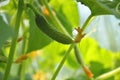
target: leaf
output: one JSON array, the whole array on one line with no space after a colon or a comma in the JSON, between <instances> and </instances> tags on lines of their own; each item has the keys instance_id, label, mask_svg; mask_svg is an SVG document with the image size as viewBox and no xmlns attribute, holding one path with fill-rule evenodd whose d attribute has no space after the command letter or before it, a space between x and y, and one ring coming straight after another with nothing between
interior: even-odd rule
<instances>
[{"instance_id":1,"label":"leaf","mask_svg":"<svg viewBox=\"0 0 120 80\"><path fill-rule=\"evenodd\" d=\"M17 1L13 0L6 0L1 3L0 4L0 9L4 11L8 14L12 16L14 13L14 12L17 8Z\"/></svg>"},{"instance_id":2,"label":"leaf","mask_svg":"<svg viewBox=\"0 0 120 80\"><path fill-rule=\"evenodd\" d=\"M55 70L53 69L58 65L62 58L65 54L66 50L67 52L68 46L69 45L65 45L54 41L54 42L51 43L47 46L42 49L43 55L42 55L40 59L39 57L39 63L40 67L42 70L46 70L47 68L47 71Z\"/></svg>"},{"instance_id":3,"label":"leaf","mask_svg":"<svg viewBox=\"0 0 120 80\"><path fill-rule=\"evenodd\" d=\"M112 67L113 65L113 59L114 53L111 52L103 48L101 48L95 40L91 38L85 38L81 41L80 46L81 53L83 54L84 59L88 65L91 61L96 61L102 63L103 64L105 68Z\"/></svg>"},{"instance_id":4,"label":"leaf","mask_svg":"<svg viewBox=\"0 0 120 80\"><path fill-rule=\"evenodd\" d=\"M119 64L120 60L120 52L116 53L116 54L114 58L115 59L114 62L114 68L116 68L120 66L120 62Z\"/></svg>"},{"instance_id":5,"label":"leaf","mask_svg":"<svg viewBox=\"0 0 120 80\"><path fill-rule=\"evenodd\" d=\"M65 20L68 20L70 23L70 25L71 23L73 27L78 27L80 23L78 22L80 22L80 18L77 4L74 0L68 0L70 1L66 0L51 0L51 2L50 2L54 9L65 16L66 16L67 19Z\"/></svg>"},{"instance_id":6,"label":"leaf","mask_svg":"<svg viewBox=\"0 0 120 80\"><path fill-rule=\"evenodd\" d=\"M7 58L4 54L1 48L0 50L0 62L6 63L7 62Z\"/></svg>"},{"instance_id":7,"label":"leaf","mask_svg":"<svg viewBox=\"0 0 120 80\"><path fill-rule=\"evenodd\" d=\"M111 68L105 68L103 64L99 62L95 61L91 61L90 64L90 69L94 75L94 77L96 77L103 74L103 73L107 72L111 70Z\"/></svg>"},{"instance_id":8,"label":"leaf","mask_svg":"<svg viewBox=\"0 0 120 80\"><path fill-rule=\"evenodd\" d=\"M48 36L41 32L37 26L36 27L35 20L35 16L34 15L30 10L28 14L29 14L29 18L30 22L29 20L30 27L29 32L30 36L29 37L28 48L27 52L29 52L40 49L46 46L52 41Z\"/></svg>"},{"instance_id":9,"label":"leaf","mask_svg":"<svg viewBox=\"0 0 120 80\"><path fill-rule=\"evenodd\" d=\"M66 16L70 22L73 26L74 27L78 27L80 23L79 24L80 20L80 16L79 15L77 3L72 0L70 1L65 0L65 1L62 6L62 10L63 12Z\"/></svg>"},{"instance_id":10,"label":"leaf","mask_svg":"<svg viewBox=\"0 0 120 80\"><path fill-rule=\"evenodd\" d=\"M12 36L12 31L9 25L5 23L5 22L2 17L1 15L0 18L0 48L1 48L8 38Z\"/></svg>"},{"instance_id":11,"label":"leaf","mask_svg":"<svg viewBox=\"0 0 120 80\"><path fill-rule=\"evenodd\" d=\"M79 62L78 64L75 58L74 60L75 55L73 58L73 55L69 55L68 59L67 60L68 63L70 67L74 68L78 68L82 65L79 65Z\"/></svg>"},{"instance_id":12,"label":"leaf","mask_svg":"<svg viewBox=\"0 0 120 80\"><path fill-rule=\"evenodd\" d=\"M2 62L6 63L7 61L7 57L0 55L0 62Z\"/></svg>"},{"instance_id":13,"label":"leaf","mask_svg":"<svg viewBox=\"0 0 120 80\"><path fill-rule=\"evenodd\" d=\"M116 17L120 17L120 8L119 10L120 2L119 4L120 0L115 0L111 1L105 0L107 1L103 0L76 0L78 1L89 7L93 16L102 15L115 15ZM118 8L116 11L117 6Z\"/></svg>"},{"instance_id":14,"label":"leaf","mask_svg":"<svg viewBox=\"0 0 120 80\"><path fill-rule=\"evenodd\" d=\"M68 21L65 15L56 11L56 15L65 28L72 37L72 29L73 31L72 24L69 22L71 21Z\"/></svg>"}]
</instances>

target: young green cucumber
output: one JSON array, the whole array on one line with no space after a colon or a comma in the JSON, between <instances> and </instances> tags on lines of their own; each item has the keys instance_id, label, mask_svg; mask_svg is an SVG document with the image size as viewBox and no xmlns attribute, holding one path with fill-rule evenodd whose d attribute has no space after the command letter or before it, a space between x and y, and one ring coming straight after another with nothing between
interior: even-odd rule
<instances>
[{"instance_id":1,"label":"young green cucumber","mask_svg":"<svg viewBox=\"0 0 120 80\"><path fill-rule=\"evenodd\" d=\"M40 30L46 34L47 35L54 40L56 40L58 42L65 44L70 44L74 42L71 37L68 36L62 33L47 23L47 22L44 17L38 14L37 16L36 14L36 20L35 18L36 23Z\"/></svg>"}]
</instances>

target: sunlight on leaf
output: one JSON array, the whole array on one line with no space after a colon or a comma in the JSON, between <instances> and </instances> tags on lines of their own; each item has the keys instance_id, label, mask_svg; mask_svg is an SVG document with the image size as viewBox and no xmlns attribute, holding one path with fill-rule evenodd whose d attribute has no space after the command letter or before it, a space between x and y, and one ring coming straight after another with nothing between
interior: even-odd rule
<instances>
[{"instance_id":1,"label":"sunlight on leaf","mask_svg":"<svg viewBox=\"0 0 120 80\"><path fill-rule=\"evenodd\" d=\"M81 41L80 46L81 53L83 54L84 59L87 64L91 62L92 61L96 61L104 64L104 67L112 67L113 63L113 59L114 53L111 52L103 48L101 48L95 40L91 38L85 38Z\"/></svg>"},{"instance_id":2,"label":"sunlight on leaf","mask_svg":"<svg viewBox=\"0 0 120 80\"><path fill-rule=\"evenodd\" d=\"M64 14L67 18L68 22L69 20L70 22L71 23L73 27L78 27L80 23L78 22L80 22L80 18L78 9L77 2L76 2L73 0L68 0L70 1L64 0L56 0L58 1L54 0L51 0L51 3L52 5L55 9L57 11L60 13Z\"/></svg>"}]
</instances>

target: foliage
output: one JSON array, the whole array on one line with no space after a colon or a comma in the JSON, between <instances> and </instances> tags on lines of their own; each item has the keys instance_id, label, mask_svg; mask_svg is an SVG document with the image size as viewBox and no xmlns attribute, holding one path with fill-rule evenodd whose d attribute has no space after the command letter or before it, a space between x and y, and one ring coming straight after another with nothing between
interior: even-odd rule
<instances>
[{"instance_id":1,"label":"foliage","mask_svg":"<svg viewBox=\"0 0 120 80\"><path fill-rule=\"evenodd\" d=\"M85 31L87 27L91 31L89 23L92 23L94 18L101 15L114 15L119 21L120 15L120 0L112 0L114 1L108 0L1 0L0 3L0 80L50 80L48 79L57 80L95 80L119 80L120 70L119 71L120 62L119 64L120 58L120 52L114 52L105 48L101 47L100 45L94 37L88 36L89 32L87 34ZM48 25L58 31L62 34L62 40L64 39L64 35L73 39L73 42L68 44L64 44L54 41L59 39L55 39L50 36L51 32L43 23L39 22L39 27L44 27L49 34L47 34L39 28L35 21L36 13L40 15L44 18ZM81 13L82 13L79 9L78 2L83 3L80 5L85 5L90 9L91 13L83 25L79 28L81 24ZM52 34L52 36L59 35L54 38L58 38L60 34ZM78 34L74 34L75 29ZM102 35L97 37L102 39ZM111 37L115 39L115 35ZM77 43L76 40L80 40ZM111 24L115 23L113 21ZM111 36L109 33L108 36ZM114 44L113 42L110 44ZM44 20L39 20L42 21ZM105 26L108 27L110 26Z\"/></svg>"}]
</instances>

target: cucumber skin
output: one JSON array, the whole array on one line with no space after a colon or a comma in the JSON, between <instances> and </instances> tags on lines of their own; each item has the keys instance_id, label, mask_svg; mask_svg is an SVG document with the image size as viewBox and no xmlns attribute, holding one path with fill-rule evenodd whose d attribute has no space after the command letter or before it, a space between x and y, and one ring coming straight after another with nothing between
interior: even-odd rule
<instances>
[{"instance_id":1,"label":"cucumber skin","mask_svg":"<svg viewBox=\"0 0 120 80\"><path fill-rule=\"evenodd\" d=\"M40 30L54 40L56 40L58 42L65 44L70 44L74 42L75 41L71 40L73 39L68 36L55 29L54 27L50 26L44 18L44 17L38 14L39 15L36 15L35 21L37 26L38 26Z\"/></svg>"}]
</instances>

